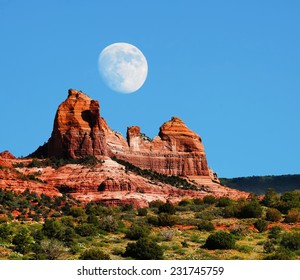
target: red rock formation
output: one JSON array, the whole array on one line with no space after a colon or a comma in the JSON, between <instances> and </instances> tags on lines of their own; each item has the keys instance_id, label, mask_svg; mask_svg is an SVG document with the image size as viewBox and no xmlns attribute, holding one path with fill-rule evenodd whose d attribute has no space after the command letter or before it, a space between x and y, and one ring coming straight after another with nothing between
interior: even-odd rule
<instances>
[{"instance_id":1,"label":"red rock formation","mask_svg":"<svg viewBox=\"0 0 300 280\"><path fill-rule=\"evenodd\" d=\"M112 131L106 123L104 119L100 119L100 114L99 103L81 92L73 90L69 90L69 96L59 107L56 114L52 135L48 144L48 156L77 158L91 155L112 155L145 169L150 169L168 175L197 176L210 176L203 145L200 136L188 128L178 117L174 117L160 127L159 135L151 141L143 134L140 132L140 128L136 126L129 127L127 133L127 141L119 134Z\"/></svg>"},{"instance_id":2,"label":"red rock formation","mask_svg":"<svg viewBox=\"0 0 300 280\"><path fill-rule=\"evenodd\" d=\"M155 200L168 201L175 203L187 198L202 198L207 195L213 195L217 197L225 196L234 199L242 197L247 197L248 193L235 190L215 184L204 188L195 183L195 186L199 186L199 190L183 190L164 183L151 181L131 172L126 171L124 167L107 157L102 157L103 162L93 166L86 166L75 164L69 164L56 169L49 166L39 168L35 167L11 168L0 168L0 188L7 189L17 192L22 192L27 189L40 195L41 193L51 196L60 196L64 193L68 193L77 199L85 203L92 201L100 201L110 205L117 205L132 204L138 207L147 207L148 203ZM11 163L22 163L25 167L32 161L29 159L17 159L13 160L7 160ZM31 180L29 175L33 175L40 180Z\"/></svg>"},{"instance_id":3,"label":"red rock formation","mask_svg":"<svg viewBox=\"0 0 300 280\"><path fill-rule=\"evenodd\" d=\"M93 155L105 160L104 164L99 164L95 167L89 167L78 165L67 165L57 169L49 167L37 170L25 168L17 170L26 174L34 174L39 173L39 178L47 183L40 184L32 182L32 188L36 189L38 185L46 193L58 194L62 192L68 192L81 201L101 201L109 204L116 205L131 203L137 206L147 206L149 201L158 200L176 202L186 198L200 198L208 194L216 196L226 196L232 198L247 197L248 194L220 186L216 181L217 177L208 167L204 148L200 136L188 128L177 116L160 126L159 135L152 140L142 133L137 125L128 128L126 141L120 133L114 132L100 116L100 107L98 101L93 100L83 93L70 89L68 97L58 108L55 119L53 131L48 143L48 156L77 158ZM140 168L152 170L162 174L183 176L196 186L199 190L182 190L160 182L152 182L131 172L127 172L123 166L110 159L113 156L125 160ZM27 184L7 179L7 183L17 188L21 188ZM40 148L39 154L44 152L47 145Z\"/></svg>"},{"instance_id":4,"label":"red rock formation","mask_svg":"<svg viewBox=\"0 0 300 280\"><path fill-rule=\"evenodd\" d=\"M100 109L98 101L93 100L85 94L70 88L68 97L59 107L56 114L53 131L48 143L48 157L54 156L58 158L69 158L84 157L90 155L105 155L107 152L104 134L100 124L100 117L99 113Z\"/></svg>"},{"instance_id":5,"label":"red rock formation","mask_svg":"<svg viewBox=\"0 0 300 280\"><path fill-rule=\"evenodd\" d=\"M10 152L6 150L6 151L1 152L0 154L0 158L5 159L15 159L15 156L10 153Z\"/></svg>"}]
</instances>

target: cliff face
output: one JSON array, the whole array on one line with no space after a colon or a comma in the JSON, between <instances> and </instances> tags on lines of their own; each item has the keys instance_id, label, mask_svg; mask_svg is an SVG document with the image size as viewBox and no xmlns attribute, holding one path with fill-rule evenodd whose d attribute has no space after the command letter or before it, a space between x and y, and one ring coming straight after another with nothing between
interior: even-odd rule
<instances>
[{"instance_id":1,"label":"cliff face","mask_svg":"<svg viewBox=\"0 0 300 280\"><path fill-rule=\"evenodd\" d=\"M127 144L121 135L114 133L108 128L104 129L106 136L107 144L111 151L116 157L127 161L143 169L150 169L160 173L168 175L192 176L209 176L209 171L203 145L200 136L192 131L177 117L173 117L172 119L161 126L159 134L151 141L145 135L140 132L140 128L136 126L129 127L127 131Z\"/></svg>"},{"instance_id":2,"label":"cliff face","mask_svg":"<svg viewBox=\"0 0 300 280\"><path fill-rule=\"evenodd\" d=\"M100 124L100 107L98 101L93 100L83 93L70 89L69 92L68 97L59 107L55 117L53 131L48 143L48 155L49 157L53 156L58 158L67 157L75 158L78 157L85 157L89 155L106 155L107 151L104 133Z\"/></svg>"},{"instance_id":3,"label":"cliff face","mask_svg":"<svg viewBox=\"0 0 300 280\"><path fill-rule=\"evenodd\" d=\"M155 137L152 141L146 136L140 132L140 128L136 126L129 127L127 131L127 139L110 129L104 119L100 117L100 107L98 101L93 100L83 93L70 89L68 97L59 107L56 114L53 131L48 143L48 156L77 158L92 155L98 156L103 155L110 155L127 161L143 169L150 169L163 174L171 175L194 176L210 176L203 145L200 136L188 128L178 117L174 117L160 127L159 135Z\"/></svg>"}]
</instances>

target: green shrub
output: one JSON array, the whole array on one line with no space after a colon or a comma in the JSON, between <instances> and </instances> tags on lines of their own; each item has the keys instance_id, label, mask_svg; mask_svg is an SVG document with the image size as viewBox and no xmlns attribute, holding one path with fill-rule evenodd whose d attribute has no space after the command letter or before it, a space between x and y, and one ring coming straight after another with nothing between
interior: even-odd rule
<instances>
[{"instance_id":1,"label":"green shrub","mask_svg":"<svg viewBox=\"0 0 300 280\"><path fill-rule=\"evenodd\" d=\"M203 231L209 231L207 232L211 231L215 230L215 229L214 225L209 221L203 220L199 222L197 226L198 228L198 230Z\"/></svg>"},{"instance_id":2,"label":"green shrub","mask_svg":"<svg viewBox=\"0 0 300 280\"><path fill-rule=\"evenodd\" d=\"M146 237L150 234L150 229L147 227L142 225L132 224L129 231L126 233L125 237L132 240L138 240L139 238Z\"/></svg>"},{"instance_id":3,"label":"green shrub","mask_svg":"<svg viewBox=\"0 0 300 280\"><path fill-rule=\"evenodd\" d=\"M296 257L295 253L283 248L280 248L277 250L272 254L266 257L265 260L294 260Z\"/></svg>"},{"instance_id":4,"label":"green shrub","mask_svg":"<svg viewBox=\"0 0 300 280\"><path fill-rule=\"evenodd\" d=\"M191 200L187 199L183 199L185 200L181 200L178 204L178 206L187 206L191 204L192 203Z\"/></svg>"},{"instance_id":5,"label":"green shrub","mask_svg":"<svg viewBox=\"0 0 300 280\"><path fill-rule=\"evenodd\" d=\"M300 221L300 209L298 208L293 209L289 210L286 216L285 215L285 220L283 220L287 223L296 223Z\"/></svg>"},{"instance_id":6,"label":"green shrub","mask_svg":"<svg viewBox=\"0 0 300 280\"><path fill-rule=\"evenodd\" d=\"M223 209L222 213L225 218L228 218L237 217L240 210L237 205L233 204L231 204L227 206Z\"/></svg>"},{"instance_id":7,"label":"green shrub","mask_svg":"<svg viewBox=\"0 0 300 280\"><path fill-rule=\"evenodd\" d=\"M203 203L213 205L211 204L215 204L217 200L214 196L210 195L207 195L203 197Z\"/></svg>"},{"instance_id":8,"label":"green shrub","mask_svg":"<svg viewBox=\"0 0 300 280\"><path fill-rule=\"evenodd\" d=\"M175 216L173 215L171 215L167 213L160 213L158 216L158 226L172 226L176 224L177 220Z\"/></svg>"},{"instance_id":9,"label":"green shrub","mask_svg":"<svg viewBox=\"0 0 300 280\"><path fill-rule=\"evenodd\" d=\"M152 201L149 203L149 207L152 208L159 208L162 204L163 206L164 202L159 200L154 200L156 201Z\"/></svg>"},{"instance_id":10,"label":"green shrub","mask_svg":"<svg viewBox=\"0 0 300 280\"><path fill-rule=\"evenodd\" d=\"M216 249L233 249L235 246L235 240L233 236L229 233L222 231L218 231L209 235L203 247L209 249L213 250Z\"/></svg>"},{"instance_id":11,"label":"green shrub","mask_svg":"<svg viewBox=\"0 0 300 280\"><path fill-rule=\"evenodd\" d=\"M203 200L199 199L200 198L196 198L192 200L195 205L199 205L203 204Z\"/></svg>"},{"instance_id":12,"label":"green shrub","mask_svg":"<svg viewBox=\"0 0 300 280\"><path fill-rule=\"evenodd\" d=\"M137 209L138 215L139 216L147 216L148 212L147 208L139 208Z\"/></svg>"},{"instance_id":13,"label":"green shrub","mask_svg":"<svg viewBox=\"0 0 300 280\"><path fill-rule=\"evenodd\" d=\"M284 229L282 228L284 227L278 226L275 226L271 227L269 231L268 236L269 239L278 240L280 239L280 235Z\"/></svg>"},{"instance_id":14,"label":"green shrub","mask_svg":"<svg viewBox=\"0 0 300 280\"><path fill-rule=\"evenodd\" d=\"M232 202L232 200L226 197L222 197L218 199L217 204L216 206L219 207L224 207L229 206Z\"/></svg>"},{"instance_id":15,"label":"green shrub","mask_svg":"<svg viewBox=\"0 0 300 280\"><path fill-rule=\"evenodd\" d=\"M91 248L86 250L80 255L79 259L84 260L110 260L110 259L109 255L104 253L101 249L97 248Z\"/></svg>"},{"instance_id":16,"label":"green shrub","mask_svg":"<svg viewBox=\"0 0 300 280\"><path fill-rule=\"evenodd\" d=\"M262 199L262 203L264 206L271 207L275 207L277 206L279 202L280 196L273 188L269 188L266 192L264 198Z\"/></svg>"},{"instance_id":17,"label":"green shrub","mask_svg":"<svg viewBox=\"0 0 300 280\"><path fill-rule=\"evenodd\" d=\"M5 241L11 242L13 233L13 231L10 225L8 224L0 224L0 241L1 239Z\"/></svg>"},{"instance_id":18,"label":"green shrub","mask_svg":"<svg viewBox=\"0 0 300 280\"><path fill-rule=\"evenodd\" d=\"M34 240L32 236L30 236L30 231L25 227L21 227L18 233L14 236L12 240L12 244L14 245L14 250L22 254L26 254L26 253L30 252L31 249L34 242Z\"/></svg>"},{"instance_id":19,"label":"green shrub","mask_svg":"<svg viewBox=\"0 0 300 280\"><path fill-rule=\"evenodd\" d=\"M281 246L286 249L291 251L295 251L300 250L300 232L296 232L294 233L290 233L283 235L282 239L280 243L280 247Z\"/></svg>"},{"instance_id":20,"label":"green shrub","mask_svg":"<svg viewBox=\"0 0 300 280\"><path fill-rule=\"evenodd\" d=\"M52 219L47 219L43 225L42 232L43 230L43 234L51 239L52 238L61 239L63 234L63 229L62 225L59 221L54 218L50 218Z\"/></svg>"},{"instance_id":21,"label":"green shrub","mask_svg":"<svg viewBox=\"0 0 300 280\"><path fill-rule=\"evenodd\" d=\"M266 220L274 222L280 221L282 217L281 212L278 210L274 208L268 208L266 212Z\"/></svg>"},{"instance_id":22,"label":"green shrub","mask_svg":"<svg viewBox=\"0 0 300 280\"><path fill-rule=\"evenodd\" d=\"M110 232L114 232L118 229L119 225L118 222L113 216L109 215L109 216L104 217L100 219L99 228L105 231Z\"/></svg>"},{"instance_id":23,"label":"green shrub","mask_svg":"<svg viewBox=\"0 0 300 280\"><path fill-rule=\"evenodd\" d=\"M243 218L260 218L262 214L263 209L262 208L258 201L254 200L255 201L250 201L245 203L241 208L238 214L238 217Z\"/></svg>"},{"instance_id":24,"label":"green shrub","mask_svg":"<svg viewBox=\"0 0 300 280\"><path fill-rule=\"evenodd\" d=\"M264 244L263 248L265 253L270 253L275 252L276 246L275 247L276 243L277 242L269 241L271 240L267 241Z\"/></svg>"},{"instance_id":25,"label":"green shrub","mask_svg":"<svg viewBox=\"0 0 300 280\"><path fill-rule=\"evenodd\" d=\"M147 222L150 224L156 226L158 226L158 217L153 215L149 216L148 215Z\"/></svg>"},{"instance_id":26,"label":"green shrub","mask_svg":"<svg viewBox=\"0 0 300 280\"><path fill-rule=\"evenodd\" d=\"M134 259L141 260L158 260L163 258L163 251L161 247L154 241L148 238L142 238L137 241L138 242L132 243L128 243L126 250L124 254L125 257L130 257Z\"/></svg>"},{"instance_id":27,"label":"green shrub","mask_svg":"<svg viewBox=\"0 0 300 280\"><path fill-rule=\"evenodd\" d=\"M159 206L158 213L167 213L172 215L175 214L176 210L173 204L172 204L168 202L164 204Z\"/></svg>"},{"instance_id":28,"label":"green shrub","mask_svg":"<svg viewBox=\"0 0 300 280\"><path fill-rule=\"evenodd\" d=\"M70 215L74 217L74 218L85 217L86 215L85 210L83 208L79 207L71 207L70 211Z\"/></svg>"},{"instance_id":29,"label":"green shrub","mask_svg":"<svg viewBox=\"0 0 300 280\"><path fill-rule=\"evenodd\" d=\"M76 234L77 232L80 236L85 237L90 236L94 236L97 232L97 230L94 225L86 223L82 223L84 224L79 224L76 228Z\"/></svg>"},{"instance_id":30,"label":"green shrub","mask_svg":"<svg viewBox=\"0 0 300 280\"><path fill-rule=\"evenodd\" d=\"M260 232L263 232L267 230L268 228L268 222L264 220L260 219L259 219L254 223L254 227Z\"/></svg>"}]
</instances>

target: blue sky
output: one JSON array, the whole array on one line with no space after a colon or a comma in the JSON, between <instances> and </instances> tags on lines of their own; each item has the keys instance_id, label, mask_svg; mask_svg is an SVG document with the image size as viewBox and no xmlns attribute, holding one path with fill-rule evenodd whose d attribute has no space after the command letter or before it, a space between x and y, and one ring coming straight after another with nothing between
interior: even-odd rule
<instances>
[{"instance_id":1,"label":"blue sky","mask_svg":"<svg viewBox=\"0 0 300 280\"><path fill-rule=\"evenodd\" d=\"M69 87L81 90L100 102L101 114L112 128L125 135L127 126L140 125L141 131L152 137L156 136L160 126L174 116L180 117L188 126L202 137L209 165L222 177L288 174L300 173L300 131L299 127L300 113L300 1L229 1L214 0L210 1L194 0L181 1L95 0L43 0L0 0L0 107L0 151L8 150L17 156L26 156L50 138L57 106L66 98ZM102 49L115 42L126 42L137 46L146 56L148 63L148 77L143 87L134 94L124 95L113 92L102 81L98 72L98 56Z\"/></svg>"}]
</instances>

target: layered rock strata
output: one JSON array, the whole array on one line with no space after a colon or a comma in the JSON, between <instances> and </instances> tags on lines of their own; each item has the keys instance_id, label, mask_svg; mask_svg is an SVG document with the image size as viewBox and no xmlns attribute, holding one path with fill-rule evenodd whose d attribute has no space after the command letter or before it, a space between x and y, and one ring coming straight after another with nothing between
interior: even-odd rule
<instances>
[{"instance_id":1,"label":"layered rock strata","mask_svg":"<svg viewBox=\"0 0 300 280\"><path fill-rule=\"evenodd\" d=\"M140 132L140 128L136 126L129 127L127 131L127 139L125 140L121 134L114 132L100 116L100 107L98 101L92 99L85 94L70 88L68 97L59 107L57 111L54 123L53 131L48 143L48 156L77 158L92 155L98 156L105 155L114 156L118 158L129 162L141 168L153 170L160 173L168 175L191 176L209 176L209 170L203 145L200 136L188 128L178 117L174 117L160 127L159 134L152 140Z\"/></svg>"},{"instance_id":2,"label":"layered rock strata","mask_svg":"<svg viewBox=\"0 0 300 280\"><path fill-rule=\"evenodd\" d=\"M89 155L106 155L107 151L104 132L103 131L100 124L100 107L98 101L92 99L82 92L70 89L68 94L68 98L59 106L55 117L53 131L48 143L48 155L49 157L53 156L57 158L69 158L85 157Z\"/></svg>"}]
</instances>

